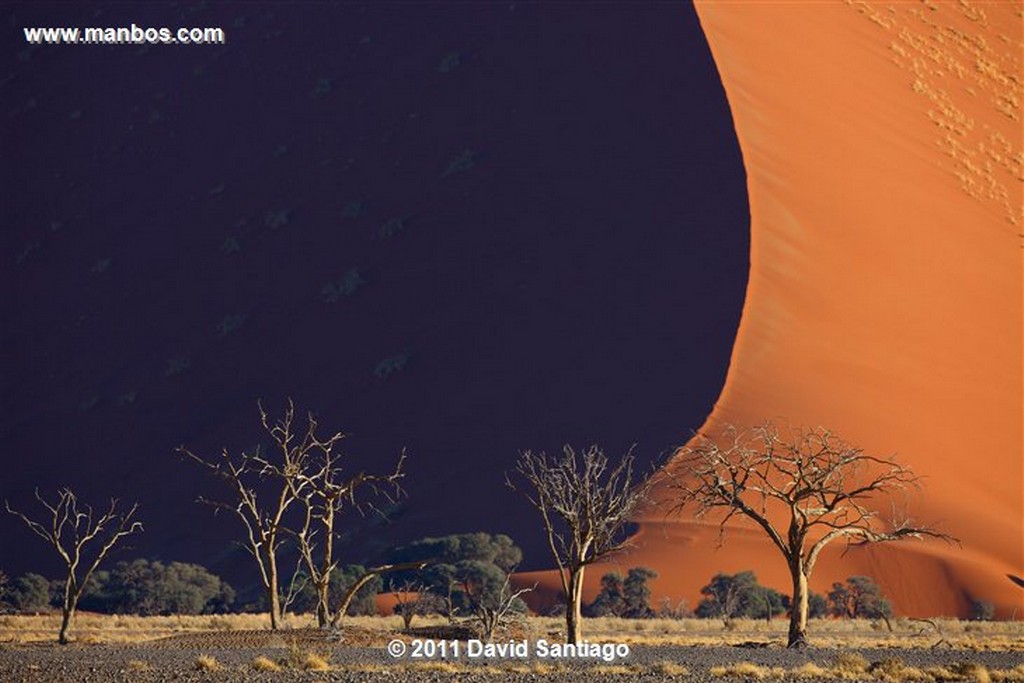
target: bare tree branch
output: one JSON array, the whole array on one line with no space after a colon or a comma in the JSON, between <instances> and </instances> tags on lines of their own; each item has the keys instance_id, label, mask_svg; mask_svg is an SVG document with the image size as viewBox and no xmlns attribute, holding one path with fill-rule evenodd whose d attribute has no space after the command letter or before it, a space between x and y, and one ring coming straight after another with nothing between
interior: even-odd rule
<instances>
[{"instance_id":1,"label":"bare tree branch","mask_svg":"<svg viewBox=\"0 0 1024 683\"><path fill-rule=\"evenodd\" d=\"M331 627L337 627L345 616L352 601L360 589L375 577L386 573L421 569L428 565L427 561L414 561L411 562L381 565L367 569L364 574L349 586L341 600L339 607L334 614L331 621Z\"/></svg>"}]
</instances>

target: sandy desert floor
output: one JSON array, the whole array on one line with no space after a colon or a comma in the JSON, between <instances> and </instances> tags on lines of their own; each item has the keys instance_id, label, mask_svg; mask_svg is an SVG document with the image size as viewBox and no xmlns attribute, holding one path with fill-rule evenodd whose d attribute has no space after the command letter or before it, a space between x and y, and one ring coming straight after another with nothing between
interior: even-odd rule
<instances>
[{"instance_id":1,"label":"sandy desert floor","mask_svg":"<svg viewBox=\"0 0 1024 683\"><path fill-rule=\"evenodd\" d=\"M628 644L630 655L619 659L556 660L537 657L534 645L540 638L557 639L559 620L533 617L504 635L504 640L528 640L532 654L525 658L487 659L449 656L415 660L406 655L395 659L388 654L387 643L397 638L409 645L418 636L401 633L398 618L355 618L340 632L316 631L298 619L277 634L257 627L256 617L158 618L86 616L75 643L64 647L55 645L43 627L52 626L53 617L0 617L0 680L26 683L48 681L324 681L480 681L733 680L1024 681L1024 622L977 623L894 620L892 633L882 623L826 621L811 623L811 647L802 652L784 649L784 621L768 623L737 620L731 630L712 620L588 620L585 636L593 642ZM419 628L437 629L441 623L424 621Z\"/></svg>"}]
</instances>

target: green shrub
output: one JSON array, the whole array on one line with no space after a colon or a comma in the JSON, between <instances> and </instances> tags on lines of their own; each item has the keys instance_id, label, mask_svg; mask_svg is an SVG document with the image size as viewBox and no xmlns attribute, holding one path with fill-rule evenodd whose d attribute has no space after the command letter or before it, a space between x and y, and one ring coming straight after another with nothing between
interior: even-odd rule
<instances>
[{"instance_id":1,"label":"green shrub","mask_svg":"<svg viewBox=\"0 0 1024 683\"><path fill-rule=\"evenodd\" d=\"M861 576L854 576L847 579L846 583L834 583L828 595L828 601L831 614L839 617L876 619L892 617L891 605L886 598L882 595L880 587L869 577Z\"/></svg>"},{"instance_id":2,"label":"green shrub","mask_svg":"<svg viewBox=\"0 0 1024 683\"><path fill-rule=\"evenodd\" d=\"M753 571L744 571L733 575L721 573L715 575L708 584L701 589L701 594L705 596L698 605L695 611L696 616L704 618L721 618L727 621L737 617L745 617L757 619L764 619L786 612L789 599L774 589L762 586L758 582Z\"/></svg>"},{"instance_id":3,"label":"green shrub","mask_svg":"<svg viewBox=\"0 0 1024 683\"><path fill-rule=\"evenodd\" d=\"M39 612L48 610L52 605L53 594L51 590L51 582L41 575L33 573L26 573L12 581L6 595L6 602L19 612Z\"/></svg>"},{"instance_id":4,"label":"green shrub","mask_svg":"<svg viewBox=\"0 0 1024 683\"><path fill-rule=\"evenodd\" d=\"M80 603L82 609L106 613L152 615L216 613L226 611L233 602L235 595L231 587L200 565L175 562L165 565L158 561L139 559L130 562L121 561L110 571L98 571L92 576Z\"/></svg>"}]
</instances>

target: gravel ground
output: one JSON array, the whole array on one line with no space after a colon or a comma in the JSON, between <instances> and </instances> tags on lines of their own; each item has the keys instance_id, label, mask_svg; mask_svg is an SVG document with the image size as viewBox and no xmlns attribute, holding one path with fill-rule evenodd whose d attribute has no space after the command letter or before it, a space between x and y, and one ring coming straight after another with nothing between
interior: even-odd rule
<instances>
[{"instance_id":1,"label":"gravel ground","mask_svg":"<svg viewBox=\"0 0 1024 683\"><path fill-rule=\"evenodd\" d=\"M287 647L202 647L190 641L172 644L112 645L6 645L0 649L0 681L7 683L79 682L86 683L154 683L158 681L239 683L280 681L333 682L382 681L458 681L469 682L586 681L590 683L633 681L735 681L740 679L711 676L710 667L742 662L791 669L811 661L827 668L839 654L838 650L813 648L800 652L779 648L636 646L627 658L608 664L590 661L559 665L556 670L543 673L521 672L532 660L473 661L461 658L454 671L430 669L444 663L412 663L406 658L398 660L389 657L384 648L322 643L313 650L330 655L331 671L304 671L258 672L252 666L253 659L261 654L275 661L289 657ZM1009 669L1024 663L1023 652L971 652L959 650L854 649L872 663L897 656L910 666L952 665L963 662L982 664L993 669ZM201 655L214 656L221 668L215 671L198 670L196 660ZM681 676L659 666L667 661L685 667L689 673ZM520 672L507 670L518 667Z\"/></svg>"}]
</instances>

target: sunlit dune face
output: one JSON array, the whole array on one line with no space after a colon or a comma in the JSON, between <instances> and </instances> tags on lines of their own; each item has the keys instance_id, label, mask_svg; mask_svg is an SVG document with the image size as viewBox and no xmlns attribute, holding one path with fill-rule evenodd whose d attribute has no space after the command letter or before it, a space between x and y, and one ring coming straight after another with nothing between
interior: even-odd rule
<instances>
[{"instance_id":1,"label":"sunlit dune face","mask_svg":"<svg viewBox=\"0 0 1024 683\"><path fill-rule=\"evenodd\" d=\"M817 592L856 573L875 577L901 614L966 614L971 600L990 601L1004 618L1024 606L1024 592L1005 577L1024 572L1024 521L1022 463L1022 238L1021 3L696 2L729 99L748 175L752 241L750 284L727 381L703 433L717 432L726 424L753 425L770 418L829 428L872 454L895 456L924 478L921 490L904 501L915 517L961 539L963 545L910 541L840 554L841 545L825 553L810 582ZM697 590L716 572L755 569L763 582L789 591L784 561L761 531L737 519L730 521L722 548L715 518L696 522L686 510L679 517L647 513L635 553L618 561L621 566L650 565L661 573L653 592L697 598ZM879 498L871 504L884 511L893 502Z\"/></svg>"}]
</instances>

